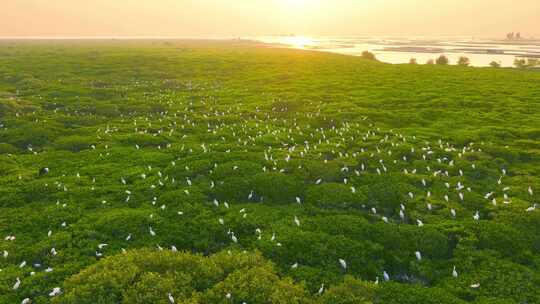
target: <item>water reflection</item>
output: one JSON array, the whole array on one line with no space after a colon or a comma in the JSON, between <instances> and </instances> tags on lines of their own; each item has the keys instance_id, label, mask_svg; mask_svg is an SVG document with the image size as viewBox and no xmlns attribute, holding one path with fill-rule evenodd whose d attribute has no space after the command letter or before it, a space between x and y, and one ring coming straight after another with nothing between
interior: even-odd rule
<instances>
[{"instance_id":1,"label":"water reflection","mask_svg":"<svg viewBox=\"0 0 540 304\"><path fill-rule=\"evenodd\" d=\"M494 61L505 67L512 67L516 57L523 58L540 58L540 41L526 40L517 41L459 38L387 38L349 37L314 38L290 35L292 36L278 36L250 37L252 39L266 43L278 44L293 48L325 51L351 55L358 55L367 50L375 53L378 59L384 62L396 64L407 63L414 57L420 65L443 54L450 58L450 63L456 63L459 57L464 56L469 58L472 66L488 66Z\"/></svg>"}]
</instances>

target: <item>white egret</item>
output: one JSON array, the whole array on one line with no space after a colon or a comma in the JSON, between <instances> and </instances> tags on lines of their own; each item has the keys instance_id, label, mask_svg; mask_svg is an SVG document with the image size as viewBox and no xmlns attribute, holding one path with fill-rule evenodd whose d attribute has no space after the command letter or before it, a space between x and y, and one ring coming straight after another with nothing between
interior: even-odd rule
<instances>
[{"instance_id":1,"label":"white egret","mask_svg":"<svg viewBox=\"0 0 540 304\"><path fill-rule=\"evenodd\" d=\"M341 266L344 270L347 270L347 264L345 260L340 258L339 261L339 262Z\"/></svg>"},{"instance_id":2,"label":"white egret","mask_svg":"<svg viewBox=\"0 0 540 304\"><path fill-rule=\"evenodd\" d=\"M534 205L526 209L527 212L531 212L536 210L537 206L536 202Z\"/></svg>"},{"instance_id":3,"label":"white egret","mask_svg":"<svg viewBox=\"0 0 540 304\"><path fill-rule=\"evenodd\" d=\"M16 281L13 286L12 288L13 290L17 290L20 287L21 283L20 279L17 276Z\"/></svg>"},{"instance_id":4,"label":"white egret","mask_svg":"<svg viewBox=\"0 0 540 304\"><path fill-rule=\"evenodd\" d=\"M50 297L53 297L61 294L62 292L60 287L56 287L54 288L53 288L51 292L49 294Z\"/></svg>"},{"instance_id":5,"label":"white egret","mask_svg":"<svg viewBox=\"0 0 540 304\"><path fill-rule=\"evenodd\" d=\"M323 282L320 288L319 287L318 294L321 295L324 291L325 285Z\"/></svg>"},{"instance_id":6,"label":"white egret","mask_svg":"<svg viewBox=\"0 0 540 304\"><path fill-rule=\"evenodd\" d=\"M452 275L455 279L456 278L458 277L458 273L456 269L456 266L453 266Z\"/></svg>"}]
</instances>

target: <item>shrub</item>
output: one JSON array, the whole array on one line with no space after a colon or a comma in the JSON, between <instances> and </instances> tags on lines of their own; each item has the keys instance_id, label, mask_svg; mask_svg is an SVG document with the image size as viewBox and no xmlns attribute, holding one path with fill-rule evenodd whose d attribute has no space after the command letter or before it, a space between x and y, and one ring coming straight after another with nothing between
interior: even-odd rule
<instances>
[{"instance_id":1,"label":"shrub","mask_svg":"<svg viewBox=\"0 0 540 304\"><path fill-rule=\"evenodd\" d=\"M86 149L90 149L91 145L95 143L94 139L90 137L80 136L69 136L61 137L54 141L54 145L56 149L72 151L73 152L78 152Z\"/></svg>"},{"instance_id":2,"label":"shrub","mask_svg":"<svg viewBox=\"0 0 540 304\"><path fill-rule=\"evenodd\" d=\"M395 304L415 304L419 303L428 304L465 304L466 302L456 297L450 293L440 288L427 288L416 285L407 285L391 283L385 283L378 290L376 296L378 300L374 303Z\"/></svg>"},{"instance_id":3,"label":"shrub","mask_svg":"<svg viewBox=\"0 0 540 304\"><path fill-rule=\"evenodd\" d=\"M120 139L120 142L130 145L138 145L141 147L155 147L159 146L163 147L168 144L168 140L160 136L155 136L150 134L139 133L135 134L124 136Z\"/></svg>"},{"instance_id":4,"label":"shrub","mask_svg":"<svg viewBox=\"0 0 540 304\"><path fill-rule=\"evenodd\" d=\"M53 128L46 128L39 126L27 123L10 128L9 130L0 133L0 142L8 143L13 145L20 149L26 149L30 146L35 147L42 147L54 140L57 136L57 132L50 130Z\"/></svg>"},{"instance_id":5,"label":"shrub","mask_svg":"<svg viewBox=\"0 0 540 304\"><path fill-rule=\"evenodd\" d=\"M217 182L214 190L214 194L217 199L221 201L238 201L243 202L247 201L249 193L252 189L249 178L234 177L225 180Z\"/></svg>"},{"instance_id":6,"label":"shrub","mask_svg":"<svg viewBox=\"0 0 540 304\"><path fill-rule=\"evenodd\" d=\"M265 202L285 204L295 202L295 197L303 197L303 193L304 191L302 182L292 176L287 175L280 173L269 172L267 173L261 173L254 176L252 182L254 193L259 197L263 197Z\"/></svg>"},{"instance_id":7,"label":"shrub","mask_svg":"<svg viewBox=\"0 0 540 304\"><path fill-rule=\"evenodd\" d=\"M351 276L346 276L341 284L329 288L327 292L324 293L320 299L319 303L324 304L372 304L375 297L376 289L374 285L363 282Z\"/></svg>"},{"instance_id":8,"label":"shrub","mask_svg":"<svg viewBox=\"0 0 540 304\"><path fill-rule=\"evenodd\" d=\"M383 264L383 254L384 250L383 246L370 241L357 237L353 239L339 234L330 234L318 231L305 231L297 227L283 228L276 231L277 240L283 245L276 248L276 242L273 242L267 238L260 241L257 248L262 251L264 255L281 266L288 269L293 263L297 263L324 270L325 275L333 274L338 275L343 273L338 261L339 258L346 259L348 267L347 273L357 275L364 277L374 277L381 268Z\"/></svg>"},{"instance_id":9,"label":"shrub","mask_svg":"<svg viewBox=\"0 0 540 304\"><path fill-rule=\"evenodd\" d=\"M118 208L113 211L94 214L83 221L78 222L73 228L74 233L75 235L84 236L89 234L100 235L107 239L113 239L124 240L129 233L133 233L134 238L132 239L136 242L140 241L142 245L144 241L148 241L148 226L153 225L155 229L156 224L160 222L160 218L154 216L154 219L150 219L146 211L142 210L127 208Z\"/></svg>"},{"instance_id":10,"label":"shrub","mask_svg":"<svg viewBox=\"0 0 540 304\"><path fill-rule=\"evenodd\" d=\"M363 51L361 55L362 58L369 60L375 61L377 60L375 54L371 52L367 51Z\"/></svg>"},{"instance_id":11,"label":"shrub","mask_svg":"<svg viewBox=\"0 0 540 304\"><path fill-rule=\"evenodd\" d=\"M478 239L478 245L479 249L490 249L495 250L510 258L518 258L526 248L526 244L530 243L522 233L511 227L506 224L488 221L478 223L478 225L473 225L476 231Z\"/></svg>"},{"instance_id":12,"label":"shrub","mask_svg":"<svg viewBox=\"0 0 540 304\"><path fill-rule=\"evenodd\" d=\"M362 187L363 190L367 196L368 201L371 206L393 210L397 209L402 201L401 200L404 195L409 192L409 188L411 188L408 184L404 183L398 178L391 175L379 175L371 174L369 175L364 175L361 180L362 185L367 185Z\"/></svg>"},{"instance_id":13,"label":"shrub","mask_svg":"<svg viewBox=\"0 0 540 304\"><path fill-rule=\"evenodd\" d=\"M527 65L530 67L535 67L539 65L540 65L540 60L536 58L528 58L527 61Z\"/></svg>"},{"instance_id":14,"label":"shrub","mask_svg":"<svg viewBox=\"0 0 540 304\"><path fill-rule=\"evenodd\" d=\"M338 182L340 179L340 168L339 164L335 161L330 161L326 163L318 161L314 161L306 161L301 165L303 165L302 176L299 176L299 178L305 178L314 181L320 178L325 182Z\"/></svg>"},{"instance_id":15,"label":"shrub","mask_svg":"<svg viewBox=\"0 0 540 304\"><path fill-rule=\"evenodd\" d=\"M224 295L230 293L233 302L244 303L306 303L310 302L307 293L302 286L295 285L290 279L280 279L270 264L261 265L261 266L235 270L222 281L203 294L201 298L203 303L220 303L227 304L232 302L228 299Z\"/></svg>"},{"instance_id":16,"label":"shrub","mask_svg":"<svg viewBox=\"0 0 540 304\"><path fill-rule=\"evenodd\" d=\"M18 150L17 148L10 144L6 143L0 143L0 154L12 154L17 152Z\"/></svg>"},{"instance_id":17,"label":"shrub","mask_svg":"<svg viewBox=\"0 0 540 304\"><path fill-rule=\"evenodd\" d=\"M68 279L64 284L64 294L53 299L53 303L160 303L169 304L168 293L172 295L177 303L228 303L232 302L263 303L308 303L309 298L302 286L294 284L290 279L281 278L275 271L272 265L258 253L222 252L208 257L182 252L143 250L137 250L104 259ZM230 300L225 296L230 292Z\"/></svg>"},{"instance_id":18,"label":"shrub","mask_svg":"<svg viewBox=\"0 0 540 304\"><path fill-rule=\"evenodd\" d=\"M345 208L354 207L359 208L364 203L366 203L366 197L360 190L353 194L350 188L344 185L335 183L326 183L319 185L310 187L307 191L306 196L306 202L321 208L326 208L330 209L337 208Z\"/></svg>"},{"instance_id":19,"label":"shrub","mask_svg":"<svg viewBox=\"0 0 540 304\"><path fill-rule=\"evenodd\" d=\"M112 117L120 116L119 115L120 113L115 105L106 103L100 103L96 102L93 106L90 112L99 116Z\"/></svg>"},{"instance_id":20,"label":"shrub","mask_svg":"<svg viewBox=\"0 0 540 304\"><path fill-rule=\"evenodd\" d=\"M449 63L449 62L448 58L444 55L440 55L436 60L436 64L439 65L448 65Z\"/></svg>"},{"instance_id":21,"label":"shrub","mask_svg":"<svg viewBox=\"0 0 540 304\"><path fill-rule=\"evenodd\" d=\"M517 303L540 303L540 292L538 289L540 282L540 277L536 271L519 264L502 259L492 251L484 250L461 250L455 257L456 265L460 273L458 281L451 277L447 277L439 286L452 293L468 299L491 297L501 299L509 299L513 300ZM476 289L471 289L469 285L473 283L480 283L480 288Z\"/></svg>"},{"instance_id":22,"label":"shrub","mask_svg":"<svg viewBox=\"0 0 540 304\"><path fill-rule=\"evenodd\" d=\"M527 65L527 63L525 59L516 58L514 61L514 66L517 68L525 68Z\"/></svg>"},{"instance_id":23,"label":"shrub","mask_svg":"<svg viewBox=\"0 0 540 304\"><path fill-rule=\"evenodd\" d=\"M212 176L216 181L225 180L232 178L247 178L251 177L256 174L263 172L262 169L263 165L250 161L243 160L241 161L232 161L219 164L217 168L214 169Z\"/></svg>"},{"instance_id":24,"label":"shrub","mask_svg":"<svg viewBox=\"0 0 540 304\"><path fill-rule=\"evenodd\" d=\"M457 64L461 66L469 66L470 64L470 60L469 58L464 56L460 56L458 60Z\"/></svg>"},{"instance_id":25,"label":"shrub","mask_svg":"<svg viewBox=\"0 0 540 304\"><path fill-rule=\"evenodd\" d=\"M161 206L163 204L169 207L184 207L195 204L199 202L203 201L207 198L199 191L194 187L189 190L189 195L183 190L177 190L164 192L159 198L158 202Z\"/></svg>"}]
</instances>

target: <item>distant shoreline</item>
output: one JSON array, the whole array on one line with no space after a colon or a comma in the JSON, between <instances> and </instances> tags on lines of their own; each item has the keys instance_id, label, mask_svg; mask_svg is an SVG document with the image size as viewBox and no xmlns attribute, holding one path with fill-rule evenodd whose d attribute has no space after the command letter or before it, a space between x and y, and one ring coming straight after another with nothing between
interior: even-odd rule
<instances>
[{"instance_id":1,"label":"distant shoreline","mask_svg":"<svg viewBox=\"0 0 540 304\"><path fill-rule=\"evenodd\" d=\"M289 35L260 35L258 36L0 36L0 40L254 40L255 37L278 37L297 37ZM399 40L408 39L418 41L430 42L444 40L460 40L472 44L488 44L494 42L501 44L511 44L516 45L523 44L527 45L534 44L540 45L540 38L533 38L529 39L525 38L518 40L508 40L503 38L483 37L457 36L435 36L431 37L427 36L372 36L361 35L357 36L313 36L314 39L335 39L339 40L346 39L376 39Z\"/></svg>"},{"instance_id":2,"label":"distant shoreline","mask_svg":"<svg viewBox=\"0 0 540 304\"><path fill-rule=\"evenodd\" d=\"M274 47L331 53L335 53L348 56L360 56L362 51L369 51L375 53L379 61L394 64L403 64L414 58L421 63L443 54L449 57L453 63L461 56L469 57L471 61L471 66L482 67L488 66L491 61L499 62L506 67L513 67L513 60L517 58L540 59L540 40L534 39L509 40L505 39L473 39L465 37L447 37L448 39L432 37L417 37L403 38L355 36L342 37L332 36L316 38L286 35L288 36L231 37L203 37L143 36L119 36L115 37L107 36L55 37L0 37L0 44L12 42L26 43L37 42L104 42L110 43L117 42L174 42L197 42L248 43L264 47ZM311 39L312 43L296 45L286 41L297 39ZM485 56L484 60L477 56Z\"/></svg>"}]
</instances>

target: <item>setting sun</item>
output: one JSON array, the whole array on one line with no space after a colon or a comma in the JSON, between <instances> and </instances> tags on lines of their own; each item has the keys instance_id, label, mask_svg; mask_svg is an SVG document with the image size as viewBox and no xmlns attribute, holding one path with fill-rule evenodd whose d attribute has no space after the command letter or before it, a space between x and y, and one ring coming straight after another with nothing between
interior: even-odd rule
<instances>
[{"instance_id":1,"label":"setting sun","mask_svg":"<svg viewBox=\"0 0 540 304\"><path fill-rule=\"evenodd\" d=\"M534 36L540 35L540 20L535 14L538 10L538 0L523 0L517 5L512 5L512 14L508 14L509 0L439 0L435 6L424 0L380 0L376 1L344 0L271 0L263 1L241 0L230 1L222 0L96 0L92 1L72 0L55 0L53 4L43 0L19 0L15 1L3 1L0 22L0 36L46 36L50 37L83 36L232 36L290 34L315 36L322 35L460 35L480 37L496 37L511 31L521 31ZM483 14L488 8L491 14Z\"/></svg>"},{"instance_id":2,"label":"setting sun","mask_svg":"<svg viewBox=\"0 0 540 304\"><path fill-rule=\"evenodd\" d=\"M286 6L298 8L304 8L312 5L317 1L303 0L282 0L282 1Z\"/></svg>"}]
</instances>

